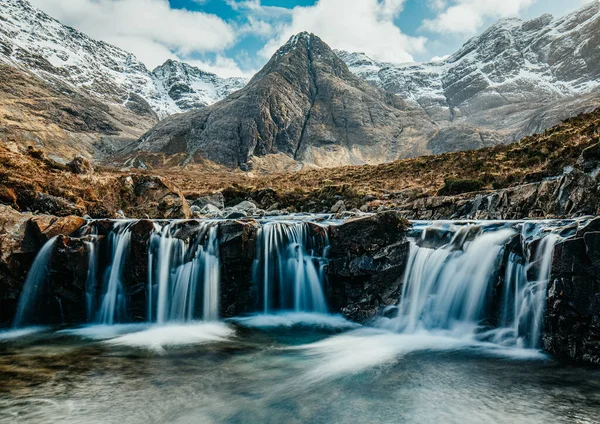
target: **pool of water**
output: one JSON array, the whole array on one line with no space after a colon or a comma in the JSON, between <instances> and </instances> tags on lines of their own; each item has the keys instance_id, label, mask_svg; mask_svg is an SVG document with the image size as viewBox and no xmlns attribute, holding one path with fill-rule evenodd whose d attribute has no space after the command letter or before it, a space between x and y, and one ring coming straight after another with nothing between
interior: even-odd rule
<instances>
[{"instance_id":1,"label":"pool of water","mask_svg":"<svg viewBox=\"0 0 600 424\"><path fill-rule=\"evenodd\" d=\"M600 369L561 364L535 351L504 348L474 341L457 333L420 333L401 335L378 329L360 327L333 317L293 315L241 319L222 323L197 323L156 327L143 325L89 327L80 329L37 328L17 333L0 333L0 422L49 423L355 423L600 423Z\"/></svg>"}]
</instances>

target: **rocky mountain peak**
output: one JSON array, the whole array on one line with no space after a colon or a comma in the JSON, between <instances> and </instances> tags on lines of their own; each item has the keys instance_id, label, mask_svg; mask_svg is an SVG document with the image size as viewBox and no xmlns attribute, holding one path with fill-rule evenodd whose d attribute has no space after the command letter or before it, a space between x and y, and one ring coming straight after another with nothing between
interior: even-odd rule
<instances>
[{"instance_id":1,"label":"rocky mountain peak","mask_svg":"<svg viewBox=\"0 0 600 424\"><path fill-rule=\"evenodd\" d=\"M378 89L358 78L324 41L313 34L300 33L289 40L252 79L245 88L209 108L170 118L161 123L141 139L139 150L152 153L188 153L188 161L198 157L233 167L238 166L243 169L264 167L273 170L274 163L295 167L300 163L322 166L336 166L347 164L379 163L424 152L424 134L433 130L433 124L421 111L410 108L398 97Z\"/></svg>"}]
</instances>

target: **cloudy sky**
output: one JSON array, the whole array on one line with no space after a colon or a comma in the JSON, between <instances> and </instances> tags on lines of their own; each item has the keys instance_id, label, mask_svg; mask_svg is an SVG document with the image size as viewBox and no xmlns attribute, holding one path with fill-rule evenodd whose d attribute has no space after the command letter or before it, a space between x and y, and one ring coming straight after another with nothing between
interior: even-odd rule
<instances>
[{"instance_id":1,"label":"cloudy sky","mask_svg":"<svg viewBox=\"0 0 600 424\"><path fill-rule=\"evenodd\" d=\"M549 13L560 16L580 6L590 0L30 0L33 4L64 23L80 30L95 38L109 42L133 53L151 69L170 58L182 60L223 76L249 76L262 66L281 44L292 35L301 31L311 31L335 48L363 52L375 59L392 62L425 61L450 54L471 37L479 33L500 18L516 16L526 19Z\"/></svg>"}]
</instances>

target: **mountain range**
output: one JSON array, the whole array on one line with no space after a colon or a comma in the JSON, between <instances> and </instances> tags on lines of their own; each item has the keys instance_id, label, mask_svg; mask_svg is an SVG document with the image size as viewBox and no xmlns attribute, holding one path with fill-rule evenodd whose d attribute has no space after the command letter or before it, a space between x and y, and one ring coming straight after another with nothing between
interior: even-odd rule
<instances>
[{"instance_id":1,"label":"mountain range","mask_svg":"<svg viewBox=\"0 0 600 424\"><path fill-rule=\"evenodd\" d=\"M364 54L333 50L315 35L304 33L292 37L250 81L242 78L223 78L171 59L151 72L129 53L59 23L24 0L3 0L0 17L0 104L4 118L0 125L0 136L24 146L31 144L50 152L57 160L78 153L110 164L146 167L213 163L242 169L289 170L307 166L325 167L381 163L407 157L484 147L516 141L523 136L542 131L570 116L594 109L600 97L600 3L595 1L560 19L545 15L530 21L506 18L470 41L446 60L428 63L399 65L374 61Z\"/></svg>"}]
</instances>

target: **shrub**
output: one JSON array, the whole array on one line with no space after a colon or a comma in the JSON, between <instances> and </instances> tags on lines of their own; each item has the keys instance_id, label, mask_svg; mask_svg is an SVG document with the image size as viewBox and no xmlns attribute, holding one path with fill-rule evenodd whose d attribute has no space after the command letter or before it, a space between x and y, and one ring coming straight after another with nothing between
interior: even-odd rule
<instances>
[{"instance_id":1,"label":"shrub","mask_svg":"<svg viewBox=\"0 0 600 424\"><path fill-rule=\"evenodd\" d=\"M472 192L479 191L483 188L484 184L483 181L475 179L454 179L450 178L445 180L444 186L440 191L439 189L438 195L455 195Z\"/></svg>"}]
</instances>

